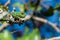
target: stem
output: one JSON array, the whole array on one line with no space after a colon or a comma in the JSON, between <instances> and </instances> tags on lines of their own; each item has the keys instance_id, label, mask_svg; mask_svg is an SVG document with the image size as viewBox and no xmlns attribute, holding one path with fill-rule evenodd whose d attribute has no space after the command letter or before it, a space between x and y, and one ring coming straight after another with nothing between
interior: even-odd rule
<instances>
[{"instance_id":1,"label":"stem","mask_svg":"<svg viewBox=\"0 0 60 40\"><path fill-rule=\"evenodd\" d=\"M4 6L8 6L9 3L10 5L10 0L8 0L5 4Z\"/></svg>"},{"instance_id":2,"label":"stem","mask_svg":"<svg viewBox=\"0 0 60 40\"><path fill-rule=\"evenodd\" d=\"M49 39L47 40L60 40L60 37L54 37Z\"/></svg>"},{"instance_id":3,"label":"stem","mask_svg":"<svg viewBox=\"0 0 60 40\"><path fill-rule=\"evenodd\" d=\"M33 18L34 20L42 22L47 24L54 28L57 32L60 32L60 31L56 24L54 24L45 19L38 17L33 16Z\"/></svg>"},{"instance_id":4,"label":"stem","mask_svg":"<svg viewBox=\"0 0 60 40\"><path fill-rule=\"evenodd\" d=\"M1 26L0 27L0 31L1 31L10 24L6 23L5 23Z\"/></svg>"}]
</instances>

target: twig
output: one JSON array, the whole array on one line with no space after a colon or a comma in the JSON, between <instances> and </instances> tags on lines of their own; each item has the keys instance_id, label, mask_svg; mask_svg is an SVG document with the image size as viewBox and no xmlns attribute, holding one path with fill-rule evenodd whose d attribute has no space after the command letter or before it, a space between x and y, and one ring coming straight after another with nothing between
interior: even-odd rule
<instances>
[{"instance_id":1,"label":"twig","mask_svg":"<svg viewBox=\"0 0 60 40\"><path fill-rule=\"evenodd\" d=\"M32 18L35 20L45 23L49 25L54 28L57 32L60 32L60 31L56 24L54 24L45 19L38 17L33 16Z\"/></svg>"},{"instance_id":2,"label":"twig","mask_svg":"<svg viewBox=\"0 0 60 40\"><path fill-rule=\"evenodd\" d=\"M10 0L8 0L5 4L4 6L8 6L6 5L10 4Z\"/></svg>"},{"instance_id":3,"label":"twig","mask_svg":"<svg viewBox=\"0 0 60 40\"><path fill-rule=\"evenodd\" d=\"M1 26L0 27L0 31L1 31L10 24L6 23Z\"/></svg>"},{"instance_id":4,"label":"twig","mask_svg":"<svg viewBox=\"0 0 60 40\"><path fill-rule=\"evenodd\" d=\"M60 37L54 37L49 39L47 40L60 40Z\"/></svg>"}]
</instances>

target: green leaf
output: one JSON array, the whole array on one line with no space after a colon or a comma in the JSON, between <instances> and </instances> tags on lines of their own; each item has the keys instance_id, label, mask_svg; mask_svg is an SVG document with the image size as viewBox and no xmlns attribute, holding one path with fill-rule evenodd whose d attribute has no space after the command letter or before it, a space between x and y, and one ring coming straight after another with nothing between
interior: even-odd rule
<instances>
[{"instance_id":1,"label":"green leaf","mask_svg":"<svg viewBox=\"0 0 60 40\"><path fill-rule=\"evenodd\" d=\"M3 40L13 40L13 38L11 34L9 34L11 33L6 30L4 30L4 31L0 33L0 39Z\"/></svg>"}]
</instances>

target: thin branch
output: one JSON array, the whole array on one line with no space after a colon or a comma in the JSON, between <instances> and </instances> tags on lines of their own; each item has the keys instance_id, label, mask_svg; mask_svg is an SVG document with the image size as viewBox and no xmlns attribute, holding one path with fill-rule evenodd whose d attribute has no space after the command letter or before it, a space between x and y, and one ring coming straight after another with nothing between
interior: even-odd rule
<instances>
[{"instance_id":1,"label":"thin branch","mask_svg":"<svg viewBox=\"0 0 60 40\"><path fill-rule=\"evenodd\" d=\"M1 31L10 24L6 21L1 27L0 25L0 31ZM8 20L12 20L13 22L12 17L7 11L5 15L7 15L6 19ZM0 21L2 21L1 19Z\"/></svg>"},{"instance_id":2,"label":"thin branch","mask_svg":"<svg viewBox=\"0 0 60 40\"><path fill-rule=\"evenodd\" d=\"M0 31L1 31L10 24L6 23L1 26L0 27Z\"/></svg>"},{"instance_id":3,"label":"thin branch","mask_svg":"<svg viewBox=\"0 0 60 40\"><path fill-rule=\"evenodd\" d=\"M60 32L60 30L57 26L57 25L52 23L45 19L38 17L33 16L33 19L39 21L47 24L54 28L57 32Z\"/></svg>"},{"instance_id":4,"label":"thin branch","mask_svg":"<svg viewBox=\"0 0 60 40\"><path fill-rule=\"evenodd\" d=\"M20 18L20 20L22 20L26 21L30 19L31 17L32 16L28 15L24 18Z\"/></svg>"},{"instance_id":5,"label":"thin branch","mask_svg":"<svg viewBox=\"0 0 60 40\"><path fill-rule=\"evenodd\" d=\"M54 37L47 40L60 40L60 35L59 37Z\"/></svg>"},{"instance_id":6,"label":"thin branch","mask_svg":"<svg viewBox=\"0 0 60 40\"><path fill-rule=\"evenodd\" d=\"M45 19L40 17L32 16L33 19L37 21L39 21L43 23L45 23L49 25L54 28L57 32L60 32L60 31L56 24L54 24ZM20 20L25 20L25 21L30 19L32 17L29 15L24 18L20 18Z\"/></svg>"},{"instance_id":7,"label":"thin branch","mask_svg":"<svg viewBox=\"0 0 60 40\"><path fill-rule=\"evenodd\" d=\"M8 6L6 5L10 4L10 0L8 0L5 4L4 6Z\"/></svg>"}]
</instances>

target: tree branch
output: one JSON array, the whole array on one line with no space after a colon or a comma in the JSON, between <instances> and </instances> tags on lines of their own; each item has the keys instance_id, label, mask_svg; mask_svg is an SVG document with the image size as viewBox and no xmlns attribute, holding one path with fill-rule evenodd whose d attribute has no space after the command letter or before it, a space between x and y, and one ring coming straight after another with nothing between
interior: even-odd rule
<instances>
[{"instance_id":1,"label":"tree branch","mask_svg":"<svg viewBox=\"0 0 60 40\"><path fill-rule=\"evenodd\" d=\"M0 27L0 31L1 31L10 24L6 23L5 23L1 26Z\"/></svg>"},{"instance_id":2,"label":"tree branch","mask_svg":"<svg viewBox=\"0 0 60 40\"><path fill-rule=\"evenodd\" d=\"M54 37L47 40L60 40L60 35L59 37Z\"/></svg>"},{"instance_id":3,"label":"tree branch","mask_svg":"<svg viewBox=\"0 0 60 40\"><path fill-rule=\"evenodd\" d=\"M10 4L10 0L8 0L5 4L4 6L8 6L6 5Z\"/></svg>"},{"instance_id":4,"label":"tree branch","mask_svg":"<svg viewBox=\"0 0 60 40\"><path fill-rule=\"evenodd\" d=\"M32 18L37 21L39 21L47 24L54 28L57 32L60 32L60 30L57 26L57 25L52 23L45 19L38 17L33 16Z\"/></svg>"}]
</instances>

